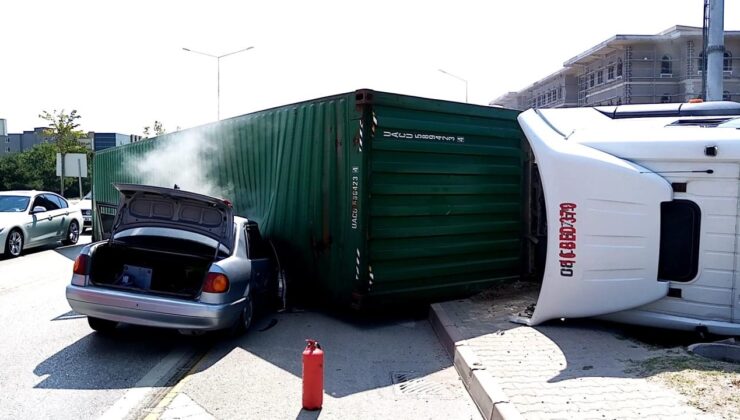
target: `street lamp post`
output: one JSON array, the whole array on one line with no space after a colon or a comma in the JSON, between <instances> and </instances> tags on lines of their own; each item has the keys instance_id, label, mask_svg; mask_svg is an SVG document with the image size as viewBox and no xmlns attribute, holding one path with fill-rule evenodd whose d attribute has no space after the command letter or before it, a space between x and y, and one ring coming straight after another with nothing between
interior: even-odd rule
<instances>
[{"instance_id":1,"label":"street lamp post","mask_svg":"<svg viewBox=\"0 0 740 420\"><path fill-rule=\"evenodd\" d=\"M467 80L455 75L448 72L442 69L438 69L440 72L459 80L465 83L465 102L468 103L468 82Z\"/></svg>"},{"instance_id":2,"label":"street lamp post","mask_svg":"<svg viewBox=\"0 0 740 420\"><path fill-rule=\"evenodd\" d=\"M255 47L251 46L237 51L235 51L225 54L219 56L211 54L193 50L186 48L181 48L185 51L194 53L206 56L217 59L217 119L220 120L220 59L235 54L253 49Z\"/></svg>"}]
</instances>

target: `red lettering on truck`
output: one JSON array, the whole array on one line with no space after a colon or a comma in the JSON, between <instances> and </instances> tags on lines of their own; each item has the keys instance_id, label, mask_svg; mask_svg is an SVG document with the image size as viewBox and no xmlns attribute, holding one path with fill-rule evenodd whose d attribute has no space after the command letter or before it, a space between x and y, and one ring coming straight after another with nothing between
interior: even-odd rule
<instances>
[{"instance_id":1,"label":"red lettering on truck","mask_svg":"<svg viewBox=\"0 0 740 420\"><path fill-rule=\"evenodd\" d=\"M561 203L559 215L560 217L559 239L560 275L566 277L572 277L574 273L574 269L576 262L576 225L576 211L577 205L574 203Z\"/></svg>"}]
</instances>

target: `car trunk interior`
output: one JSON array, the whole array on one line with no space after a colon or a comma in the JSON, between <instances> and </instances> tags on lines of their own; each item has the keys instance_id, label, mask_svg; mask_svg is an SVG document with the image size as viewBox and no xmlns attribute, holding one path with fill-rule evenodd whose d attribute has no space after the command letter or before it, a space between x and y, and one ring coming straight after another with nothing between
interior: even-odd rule
<instances>
[{"instance_id":1,"label":"car trunk interior","mask_svg":"<svg viewBox=\"0 0 740 420\"><path fill-rule=\"evenodd\" d=\"M141 247L113 243L105 244L97 248L91 261L90 281L95 285L132 290L137 290L187 299L194 299L199 295L205 275L214 259L214 251L207 247L192 247L186 252L173 246L171 240L168 247L156 246Z\"/></svg>"}]
</instances>

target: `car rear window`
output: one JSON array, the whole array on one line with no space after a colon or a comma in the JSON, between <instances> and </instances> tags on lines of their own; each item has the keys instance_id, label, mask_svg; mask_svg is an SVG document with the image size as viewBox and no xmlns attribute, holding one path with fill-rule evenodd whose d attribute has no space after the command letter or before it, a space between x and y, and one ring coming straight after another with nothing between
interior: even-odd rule
<instances>
[{"instance_id":1,"label":"car rear window","mask_svg":"<svg viewBox=\"0 0 740 420\"><path fill-rule=\"evenodd\" d=\"M49 194L44 195L50 200L51 200L59 206L59 208L68 208L66 200L56 195L50 194Z\"/></svg>"}]
</instances>

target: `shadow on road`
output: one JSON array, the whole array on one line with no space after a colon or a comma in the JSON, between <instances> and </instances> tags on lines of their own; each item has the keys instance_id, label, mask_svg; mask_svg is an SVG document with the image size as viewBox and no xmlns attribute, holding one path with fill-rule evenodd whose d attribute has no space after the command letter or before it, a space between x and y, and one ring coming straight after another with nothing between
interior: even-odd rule
<instances>
[{"instance_id":1,"label":"shadow on road","mask_svg":"<svg viewBox=\"0 0 740 420\"><path fill-rule=\"evenodd\" d=\"M86 240L79 244L70 246L52 247L56 252L65 257L71 260L75 260L78 255L83 247L87 245L91 241ZM81 239L86 237L90 237L90 234L82 234Z\"/></svg>"},{"instance_id":2,"label":"shadow on road","mask_svg":"<svg viewBox=\"0 0 740 420\"><path fill-rule=\"evenodd\" d=\"M86 244L81 244L79 245L67 246L54 249L57 253L71 260L75 260L79 254L81 250Z\"/></svg>"},{"instance_id":3,"label":"shadow on road","mask_svg":"<svg viewBox=\"0 0 740 420\"><path fill-rule=\"evenodd\" d=\"M177 346L200 348L208 343L195 337L181 336L175 331L161 329L127 326L121 326L110 336L92 333L63 349L36 366L33 373L40 377L46 377L34 388L57 389L128 389L138 386L145 387L162 385L153 383L138 383L145 375ZM70 314L64 314L61 319Z\"/></svg>"},{"instance_id":4,"label":"shadow on road","mask_svg":"<svg viewBox=\"0 0 740 420\"><path fill-rule=\"evenodd\" d=\"M258 320L248 334L242 338L225 341L213 349L199 367L199 371L205 371L235 349L241 349L299 378L302 374L302 352L308 338L318 340L325 353L324 388L327 394L339 398L373 389L392 386L394 373L405 372L421 378L451 366L450 361L428 322L425 313L400 313L374 318L353 316L349 314L307 311L273 314ZM234 366L234 377L251 374L245 366Z\"/></svg>"},{"instance_id":5,"label":"shadow on road","mask_svg":"<svg viewBox=\"0 0 740 420\"><path fill-rule=\"evenodd\" d=\"M83 242L76 245L69 245L65 246L60 243L45 245L34 248L24 249L19 259L36 254L39 254L45 251L55 251L59 254L73 261L79 255L82 248L91 241L80 241ZM12 260L4 254L0 254L0 261L7 260ZM89 234L85 235L84 234L80 236L81 239L87 236L89 237Z\"/></svg>"},{"instance_id":6,"label":"shadow on road","mask_svg":"<svg viewBox=\"0 0 740 420\"><path fill-rule=\"evenodd\" d=\"M396 315L379 319L359 318L340 313L324 313L312 311L297 311L277 314L273 313L257 319L246 336L231 339L215 333L202 336L182 336L175 331L122 325L110 336L92 333L58 352L37 366L33 372L44 379L36 388L71 389L125 389L140 386L156 386L139 383L140 379L175 348L197 349L210 348L205 357L198 363L196 372L202 372L212 368L233 351L245 351L299 378L302 374L301 354L308 338L318 339L326 353L324 386L326 392L334 397L341 397L391 385L394 372L406 372L421 377L440 371L452 365L425 317L417 314ZM254 376L252 367L235 363L224 370L224 381ZM300 411L298 419L316 419L319 412ZM62 320L76 315L68 312L57 319Z\"/></svg>"},{"instance_id":7,"label":"shadow on road","mask_svg":"<svg viewBox=\"0 0 740 420\"><path fill-rule=\"evenodd\" d=\"M321 411L321 410L310 411L303 409L299 412L299 413L296 418L296 420L315 420L319 418Z\"/></svg>"},{"instance_id":8,"label":"shadow on road","mask_svg":"<svg viewBox=\"0 0 740 420\"><path fill-rule=\"evenodd\" d=\"M50 320L53 321L60 321L73 320L82 318L86 318L86 316L84 315L79 314L74 311L69 311L52 319Z\"/></svg>"},{"instance_id":9,"label":"shadow on road","mask_svg":"<svg viewBox=\"0 0 740 420\"><path fill-rule=\"evenodd\" d=\"M90 242L89 240L83 240L87 237L90 237L90 234L82 234L80 244L65 246L59 243L41 246L28 249L24 249L20 257L16 257L21 259L25 257L51 250L55 251L61 255L73 261L77 256L82 248ZM7 256L0 256L0 260L8 260Z\"/></svg>"}]
</instances>

